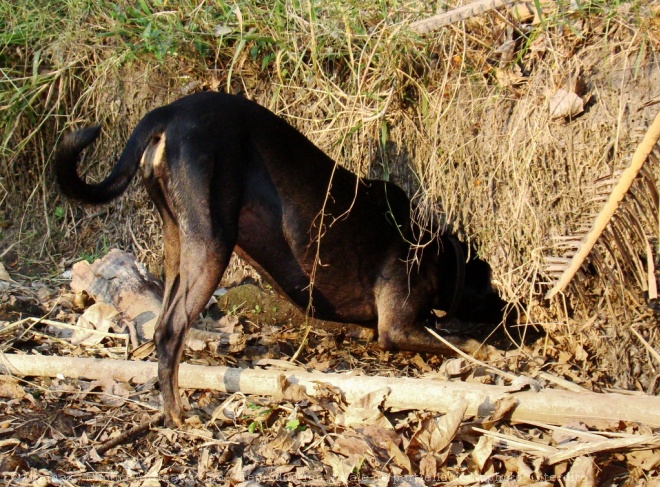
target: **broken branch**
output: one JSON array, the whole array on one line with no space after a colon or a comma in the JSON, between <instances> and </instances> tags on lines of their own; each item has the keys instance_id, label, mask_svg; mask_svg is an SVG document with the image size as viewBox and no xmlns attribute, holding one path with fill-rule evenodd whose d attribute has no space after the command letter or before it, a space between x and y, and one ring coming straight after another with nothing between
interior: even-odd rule
<instances>
[{"instance_id":1,"label":"broken branch","mask_svg":"<svg viewBox=\"0 0 660 487\"><path fill-rule=\"evenodd\" d=\"M410 29L420 34L424 34L441 28L445 26L471 18L491 10L514 3L517 0L480 0L452 9L443 13L411 23Z\"/></svg>"},{"instance_id":2,"label":"broken branch","mask_svg":"<svg viewBox=\"0 0 660 487\"><path fill-rule=\"evenodd\" d=\"M512 395L517 401L517 405L510 415L511 419L519 421L531 420L560 425L579 420L588 424L615 421L630 421L643 423L660 428L660 398L653 396L640 396L632 398L619 394L603 394L546 389L536 392L531 391L513 392L507 387L471 383L405 378L360 376L349 374L325 373L309 373L296 370L283 372L278 370L242 369L182 364L179 373L179 385L184 388L212 389L227 392L271 396L281 393L281 378L283 374L289 383L301 385L311 397L316 394L318 383L328 383L340 390L349 404L371 392L385 388L391 391L384 402L385 407L400 410L412 409L445 412L452 410L459 401L468 401L467 416L486 417L494 412L498 399ZM0 370L19 376L55 376L64 373L73 378L95 379L105 377L119 381L143 383L156 376L157 366L155 362L126 361L52 356L5 354L0 357Z\"/></svg>"}]
</instances>

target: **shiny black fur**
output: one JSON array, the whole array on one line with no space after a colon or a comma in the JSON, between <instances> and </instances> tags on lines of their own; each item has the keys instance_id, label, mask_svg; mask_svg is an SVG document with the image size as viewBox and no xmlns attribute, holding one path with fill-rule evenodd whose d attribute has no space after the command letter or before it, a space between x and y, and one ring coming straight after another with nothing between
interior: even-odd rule
<instances>
[{"instance_id":1,"label":"shiny black fur","mask_svg":"<svg viewBox=\"0 0 660 487\"><path fill-rule=\"evenodd\" d=\"M446 353L446 348L417 324L429 317L432 309L445 309L465 321L500 322L504 304L491 287L489 266L476 258L465 264L451 236L435 237L411 222L411 204L404 191L392 183L359 178L340 166L282 119L255 103L236 96L209 92L192 95L148 113L137 125L112 173L99 184L86 184L75 171L79 154L99 135L99 127L87 128L65 136L56 153L56 176L63 193L86 203L103 204L122 194L139 168L146 188L161 214L164 229L166 290L155 336L159 358L159 377L168 424L179 424L181 411L177 374L186 331L204 308L223 275L233 250L250 262L280 292L305 310L310 301L315 318L376 326L381 348ZM475 342L455 337L455 345L471 350Z\"/></svg>"}]
</instances>

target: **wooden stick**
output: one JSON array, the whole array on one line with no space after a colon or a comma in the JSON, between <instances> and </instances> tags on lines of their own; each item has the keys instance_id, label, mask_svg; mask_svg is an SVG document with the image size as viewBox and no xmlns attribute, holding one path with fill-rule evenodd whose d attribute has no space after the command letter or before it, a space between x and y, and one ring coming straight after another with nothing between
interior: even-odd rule
<instances>
[{"instance_id":1,"label":"wooden stick","mask_svg":"<svg viewBox=\"0 0 660 487\"><path fill-rule=\"evenodd\" d=\"M438 412L450 412L461 399L469 403L466 416L485 417L494 412L498 400L510 396L516 397L518 404L511 414L511 419L519 421L534 420L559 425L579 420L589 424L616 421L633 421L660 428L660 398L653 396L630 397L619 394L603 394L547 389L539 391L509 392L507 387L470 383L407 378L376 377L331 373L311 373L299 371L279 371L190 365L182 364L179 371L179 385L184 388L212 389L226 392L270 396L281 393L280 377L285 375L287 382L301 385L311 397L317 394L317 383L328 383L340 389L349 404L374 391L386 388L390 391L384 403L386 407L398 410L426 410ZM106 377L119 381L142 383L156 376L157 363L151 362L32 355L2 354L0 358L0 371L21 376L55 376L65 373L68 377L91 379Z\"/></svg>"},{"instance_id":2,"label":"wooden stick","mask_svg":"<svg viewBox=\"0 0 660 487\"><path fill-rule=\"evenodd\" d=\"M473 364L476 364L485 368L503 377L512 381L519 379L519 376L499 369L475 358L459 349L445 339L430 327L425 327L428 332L461 357Z\"/></svg>"},{"instance_id":3,"label":"wooden stick","mask_svg":"<svg viewBox=\"0 0 660 487\"><path fill-rule=\"evenodd\" d=\"M79 326L52 320L41 318L29 317L25 319L35 324L43 324L64 329L75 331L79 330L87 333L124 340L128 340L130 336L126 333L117 333L107 332L90 328L84 328Z\"/></svg>"},{"instance_id":4,"label":"wooden stick","mask_svg":"<svg viewBox=\"0 0 660 487\"><path fill-rule=\"evenodd\" d=\"M633 448L656 449L660 447L660 436L656 435L630 435L629 437L612 439L607 439L597 442L583 443L552 455L547 460L547 465L553 465L580 456L607 451Z\"/></svg>"},{"instance_id":5,"label":"wooden stick","mask_svg":"<svg viewBox=\"0 0 660 487\"><path fill-rule=\"evenodd\" d=\"M588 256L597 241L609 223L623 198L627 193L649 155L660 137L660 111L655 118L635 152L630 165L623 172L618 183L613 190L607 202L594 221L591 229L581 243L569 266L563 273L553 287L546 295L546 299L550 299L565 288L570 282Z\"/></svg>"},{"instance_id":6,"label":"wooden stick","mask_svg":"<svg viewBox=\"0 0 660 487\"><path fill-rule=\"evenodd\" d=\"M660 364L660 354L647 342L635 328L631 327L630 329L633 333L640 341L647 350L652 357Z\"/></svg>"},{"instance_id":7,"label":"wooden stick","mask_svg":"<svg viewBox=\"0 0 660 487\"><path fill-rule=\"evenodd\" d=\"M164 422L164 414L159 413L154 417L152 418L109 440L104 443L97 448L96 449L97 454L102 455L106 453L109 450L133 439L140 434Z\"/></svg>"},{"instance_id":8,"label":"wooden stick","mask_svg":"<svg viewBox=\"0 0 660 487\"><path fill-rule=\"evenodd\" d=\"M410 28L414 31L420 34L424 34L442 28L442 27L468 19L494 9L514 3L517 0L477 0L477 1L455 8L444 13L414 22L410 24Z\"/></svg>"},{"instance_id":9,"label":"wooden stick","mask_svg":"<svg viewBox=\"0 0 660 487\"><path fill-rule=\"evenodd\" d=\"M593 441L578 444L569 448L561 449L540 443L493 431L472 427L473 430L495 439L505 445L542 457L547 457L546 464L553 465L577 457L607 451L635 448L654 450L660 446L660 435L628 435L623 438L616 438L612 439L602 438L597 441Z\"/></svg>"}]
</instances>

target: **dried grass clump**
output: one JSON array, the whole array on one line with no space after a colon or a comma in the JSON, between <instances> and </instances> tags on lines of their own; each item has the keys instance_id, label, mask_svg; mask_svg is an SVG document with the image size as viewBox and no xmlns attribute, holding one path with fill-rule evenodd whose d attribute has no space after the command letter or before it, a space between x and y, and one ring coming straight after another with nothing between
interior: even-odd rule
<instances>
[{"instance_id":1,"label":"dried grass clump","mask_svg":"<svg viewBox=\"0 0 660 487\"><path fill-rule=\"evenodd\" d=\"M58 196L48 171L53 147L63 130L90 122L104 122L104 139L82 166L88 177L99 179L116 159L132 127L147 110L195 90L216 89L240 93L279 113L340 163L362 175L390 179L405 188L418 205L417 216L423 223L433 221L475 243L481 256L492 264L496 286L528 322L551 331L550 339L574 352L579 344L588 353L610 362L611 339L636 322L646 340L657 348L659 340L641 290L629 286L622 298L609 290L620 281L545 301L549 280L545 257L558 254L552 237L581 234L583 216L597 212L596 182L625 167L638 139L659 106L646 103L658 96L658 9L638 0L614 6L606 2L532 2L488 12L423 36L408 29L410 22L432 14L424 3L328 2L321 6L285 2L272 8L250 1L220 6L183 2L176 8L119 1L115 6L93 5L74 0L47 13L34 2L3 5L5 40L0 46L3 76L0 94L5 104L1 153L3 247L20 240L19 253L57 262L100 253L111 245L133 250L154 269L160 262L159 222L141 189L105 209L72 207ZM637 337L621 341L635 359L621 366L631 371L637 366L648 371L640 387L651 386L652 367ZM574 113L552 119L549 101L561 88L583 101ZM621 361L612 360L608 366L616 369ZM657 167L648 169L657 180Z\"/></svg>"}]
</instances>

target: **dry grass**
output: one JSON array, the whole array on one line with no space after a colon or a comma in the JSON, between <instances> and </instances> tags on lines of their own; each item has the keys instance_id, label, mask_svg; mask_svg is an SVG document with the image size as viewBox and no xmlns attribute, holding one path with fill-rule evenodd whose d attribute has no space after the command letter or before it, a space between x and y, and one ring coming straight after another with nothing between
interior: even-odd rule
<instances>
[{"instance_id":1,"label":"dry grass","mask_svg":"<svg viewBox=\"0 0 660 487\"><path fill-rule=\"evenodd\" d=\"M64 129L92 122L104 122L104 141L83 166L89 177L100 178L116 158L136 121L148 110L196 89L215 89L240 93L279 113L343 165L363 175L394 180L414 196L421 221L435 220L478 245L481 256L492 264L495 282L504 297L525 314L528 322L548 329L552 344L579 355L579 348L597 357L592 366L609 368L614 386L645 389L652 386L655 369L639 341L627 331L634 323L656 349L660 340L642 294L630 288L621 299L606 287L592 288L587 295L570 294L547 303L543 298L548 278L544 271L544 257L554 253L552 237L579 232L584 215L598 211L592 198L595 181L625 167L640 132L659 107L643 105L658 94L659 9L642 2L587 2L577 9L564 2L542 2L542 22L522 21L503 8L421 38L407 29L407 22L431 14L423 2L330 2L311 10L310 3L276 2L267 6L246 0L226 7L183 1L176 10L158 1L133 7L123 1L114 6L72 0L45 9L40 2L7 2L1 7L4 33L0 46L3 139L0 149L2 247L20 242L14 249L19 259L51 260L53 268L83 255L94 256L115 245L133 251L154 270L160 265L160 225L143 191L134 189L123 199L104 210L73 207L57 195L49 170L53 146ZM587 111L573 120L549 118L548 97L577 77L586 83Z\"/></svg>"}]
</instances>

